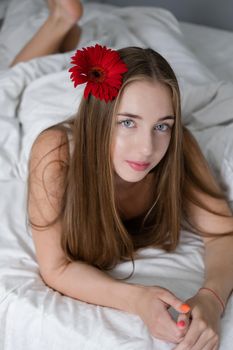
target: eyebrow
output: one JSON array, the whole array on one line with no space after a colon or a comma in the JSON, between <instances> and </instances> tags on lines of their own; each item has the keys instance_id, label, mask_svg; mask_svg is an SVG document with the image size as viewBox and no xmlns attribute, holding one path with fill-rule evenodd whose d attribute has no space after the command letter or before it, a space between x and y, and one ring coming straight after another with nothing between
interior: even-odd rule
<instances>
[{"instance_id":1,"label":"eyebrow","mask_svg":"<svg viewBox=\"0 0 233 350\"><path fill-rule=\"evenodd\" d=\"M120 115L130 117L136 119L140 119L142 120L143 118L141 116L130 113L119 113L116 115ZM165 116L160 118L159 117L158 121L171 120L175 120L175 117L173 116Z\"/></svg>"}]
</instances>

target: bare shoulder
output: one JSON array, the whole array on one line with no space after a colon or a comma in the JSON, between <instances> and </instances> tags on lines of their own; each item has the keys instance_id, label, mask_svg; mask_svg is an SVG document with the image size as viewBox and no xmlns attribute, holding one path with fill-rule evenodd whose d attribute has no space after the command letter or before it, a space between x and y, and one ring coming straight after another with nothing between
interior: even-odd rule
<instances>
[{"instance_id":1,"label":"bare shoulder","mask_svg":"<svg viewBox=\"0 0 233 350\"><path fill-rule=\"evenodd\" d=\"M35 162L36 159L40 159L45 156L46 156L48 160L49 157L53 158L59 155L63 161L68 161L69 155L69 146L67 134L65 130L61 129L53 129L53 128L45 131L40 134L37 138L33 144L31 151L31 156L30 161L32 158Z\"/></svg>"},{"instance_id":2,"label":"bare shoulder","mask_svg":"<svg viewBox=\"0 0 233 350\"><path fill-rule=\"evenodd\" d=\"M68 262L61 248L60 241L62 233L62 222L60 216L62 209L64 190L65 192L65 181L68 167L69 155L69 151L68 138L64 130L49 129L41 134L34 143L31 152L29 167L28 190L28 215L31 227L32 235L36 250L37 259L42 277L50 284L51 277L56 275L55 273Z\"/></svg>"},{"instance_id":3,"label":"bare shoulder","mask_svg":"<svg viewBox=\"0 0 233 350\"><path fill-rule=\"evenodd\" d=\"M64 177L66 176L69 160L69 149L68 138L64 130L49 129L38 136L32 147L29 164L29 176L28 180L29 184L29 192L31 196L40 197L44 192L49 196L49 200L52 206L58 211L59 202L63 196L64 188ZM50 220L52 218L51 213L52 208L49 213Z\"/></svg>"},{"instance_id":4,"label":"bare shoulder","mask_svg":"<svg viewBox=\"0 0 233 350\"><path fill-rule=\"evenodd\" d=\"M233 219L231 211L227 202L223 195L223 191L220 186L200 148L194 136L186 129L184 132L184 151L186 154L186 162L189 162L188 167L188 172L195 174L191 176L195 182L189 181L186 184L187 188L186 191L191 194L191 197L197 199L193 201L189 199L187 202L187 210L190 220L198 227L202 230L211 233L219 233L219 234L232 231L233 227ZM210 210L205 209L197 205L196 200L204 206ZM205 243L212 240L212 238L203 237ZM211 192L218 194L222 194L222 198L212 195ZM221 215L222 213L225 217Z\"/></svg>"}]
</instances>

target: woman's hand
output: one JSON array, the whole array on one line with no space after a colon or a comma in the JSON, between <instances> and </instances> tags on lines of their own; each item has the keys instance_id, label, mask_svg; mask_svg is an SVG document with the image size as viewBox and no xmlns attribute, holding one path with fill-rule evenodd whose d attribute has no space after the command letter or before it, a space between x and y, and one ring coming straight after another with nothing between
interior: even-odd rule
<instances>
[{"instance_id":1,"label":"woman's hand","mask_svg":"<svg viewBox=\"0 0 233 350\"><path fill-rule=\"evenodd\" d=\"M182 328L186 331L184 338L173 350L218 350L219 346L220 324L222 310L221 306L216 298L212 294L207 291L199 291L196 295L186 301L187 304L191 306L191 311L186 314L179 315L177 322L184 321L186 325Z\"/></svg>"},{"instance_id":2,"label":"woman's hand","mask_svg":"<svg viewBox=\"0 0 233 350\"><path fill-rule=\"evenodd\" d=\"M168 308L173 307L177 312L181 313L188 312L190 308L183 306L183 301L178 298L172 293L167 289L156 286L140 286L140 291L137 299L136 312L141 318L147 326L152 336L165 341L175 343L179 343L183 338L188 328L181 329L177 326L176 321L172 317L168 311Z\"/></svg>"}]
</instances>

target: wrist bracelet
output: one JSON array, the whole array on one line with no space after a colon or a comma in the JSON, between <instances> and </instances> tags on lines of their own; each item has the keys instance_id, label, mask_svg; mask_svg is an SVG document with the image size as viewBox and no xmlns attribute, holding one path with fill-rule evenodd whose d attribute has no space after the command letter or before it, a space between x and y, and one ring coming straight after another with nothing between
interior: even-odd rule
<instances>
[{"instance_id":1,"label":"wrist bracelet","mask_svg":"<svg viewBox=\"0 0 233 350\"><path fill-rule=\"evenodd\" d=\"M222 307L222 313L223 313L225 309L225 305L223 301L220 297L215 291L210 288L204 287L203 287L199 289L199 291L202 290L207 290L213 293L220 303Z\"/></svg>"}]
</instances>

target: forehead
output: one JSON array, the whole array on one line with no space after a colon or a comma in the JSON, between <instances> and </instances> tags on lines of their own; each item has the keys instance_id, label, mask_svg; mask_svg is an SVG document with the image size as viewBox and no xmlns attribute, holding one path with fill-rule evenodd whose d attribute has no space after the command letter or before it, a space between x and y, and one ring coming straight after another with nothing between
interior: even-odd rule
<instances>
[{"instance_id":1,"label":"forehead","mask_svg":"<svg viewBox=\"0 0 233 350\"><path fill-rule=\"evenodd\" d=\"M150 111L155 110L159 111L162 113L173 113L173 109L172 94L171 89L166 85L162 83L158 82L154 82L144 80L138 81L130 82L125 88L120 99L119 104L118 111L125 111L135 113L140 111L142 112L146 110Z\"/></svg>"}]
</instances>

